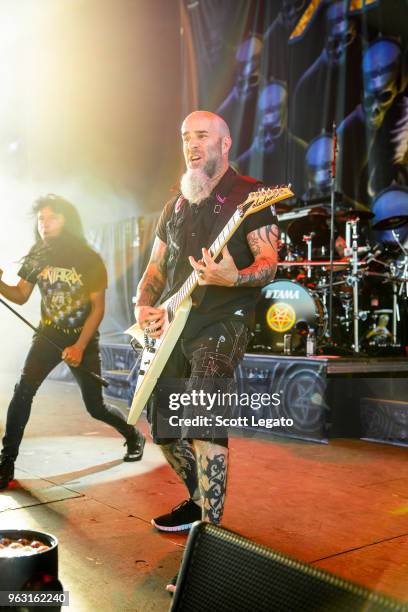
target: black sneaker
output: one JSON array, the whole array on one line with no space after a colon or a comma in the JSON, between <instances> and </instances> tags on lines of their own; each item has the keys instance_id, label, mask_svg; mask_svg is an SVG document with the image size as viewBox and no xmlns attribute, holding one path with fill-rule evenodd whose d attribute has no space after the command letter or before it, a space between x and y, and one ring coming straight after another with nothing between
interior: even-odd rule
<instances>
[{"instance_id":1,"label":"black sneaker","mask_svg":"<svg viewBox=\"0 0 408 612\"><path fill-rule=\"evenodd\" d=\"M141 432L134 428L133 434L125 441L124 445L127 446L127 451L123 459L124 462L130 462L142 460L145 443L145 437Z\"/></svg>"},{"instance_id":2,"label":"black sneaker","mask_svg":"<svg viewBox=\"0 0 408 612\"><path fill-rule=\"evenodd\" d=\"M9 482L14 479L14 460L9 457L0 457L0 490L7 488Z\"/></svg>"},{"instance_id":3,"label":"black sneaker","mask_svg":"<svg viewBox=\"0 0 408 612\"><path fill-rule=\"evenodd\" d=\"M160 516L151 520L152 525L161 531L171 532L184 531L189 530L195 521L201 520L201 508L191 499L189 499L176 506L170 513Z\"/></svg>"}]
</instances>

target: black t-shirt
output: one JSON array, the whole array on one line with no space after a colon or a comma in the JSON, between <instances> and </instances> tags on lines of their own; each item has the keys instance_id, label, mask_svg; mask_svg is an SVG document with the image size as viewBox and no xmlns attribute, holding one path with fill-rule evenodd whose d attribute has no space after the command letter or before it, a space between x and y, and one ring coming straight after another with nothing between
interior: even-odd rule
<instances>
[{"instance_id":1,"label":"black t-shirt","mask_svg":"<svg viewBox=\"0 0 408 612\"><path fill-rule=\"evenodd\" d=\"M107 287L107 275L106 268L100 256L86 243L73 236L66 235L54 241L48 246L38 242L30 251L18 273L20 277L33 284L37 284L41 294L41 324L51 326L65 333L79 334L91 310L90 293L101 291Z\"/></svg>"},{"instance_id":2,"label":"black t-shirt","mask_svg":"<svg viewBox=\"0 0 408 612\"><path fill-rule=\"evenodd\" d=\"M214 238L214 226L219 223L217 217L222 206L227 205L230 213L219 229L217 235L238 206L251 191L256 191L261 184L248 177L240 177L230 167L209 197L198 205L192 204L179 197L173 199L166 204L158 223L156 234L168 246L167 269L167 284L164 293L170 293L177 289L193 271L188 259L189 254L197 260L202 258L201 247L209 247ZM195 330L226 317L240 318L248 323L260 296L260 287L231 287L209 286L204 289L200 287L193 292L193 300L196 304L190 315L188 326ZM273 224L277 225L277 218L270 206L246 217L228 242L228 249L238 269L244 269L253 263L254 259L246 238L247 234L261 227Z\"/></svg>"}]
</instances>

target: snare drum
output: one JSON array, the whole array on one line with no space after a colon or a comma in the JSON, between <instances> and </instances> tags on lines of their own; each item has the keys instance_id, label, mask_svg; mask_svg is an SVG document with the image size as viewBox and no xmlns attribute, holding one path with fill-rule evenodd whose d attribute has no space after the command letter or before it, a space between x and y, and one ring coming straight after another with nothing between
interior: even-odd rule
<instances>
[{"instance_id":1,"label":"snare drum","mask_svg":"<svg viewBox=\"0 0 408 612\"><path fill-rule=\"evenodd\" d=\"M298 283L290 280L277 280L262 288L262 297L257 306L254 338L249 349L253 351L270 351L276 353L283 353L284 345L284 337L287 333L292 335L292 350L298 350L304 342L305 337L309 328L314 328L317 338L323 336L327 329L327 317L326 310L319 296Z\"/></svg>"}]
</instances>

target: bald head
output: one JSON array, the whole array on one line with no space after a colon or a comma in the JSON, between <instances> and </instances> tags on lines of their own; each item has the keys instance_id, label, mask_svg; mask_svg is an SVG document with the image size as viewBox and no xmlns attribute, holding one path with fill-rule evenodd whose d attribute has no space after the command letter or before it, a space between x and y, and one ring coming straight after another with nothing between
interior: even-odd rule
<instances>
[{"instance_id":1,"label":"bald head","mask_svg":"<svg viewBox=\"0 0 408 612\"><path fill-rule=\"evenodd\" d=\"M196 122L205 123L213 128L221 137L225 136L230 138L230 131L228 126L224 119L218 115L209 111L194 111L187 116L184 121L182 125L182 134L187 124L188 125L192 122Z\"/></svg>"}]
</instances>

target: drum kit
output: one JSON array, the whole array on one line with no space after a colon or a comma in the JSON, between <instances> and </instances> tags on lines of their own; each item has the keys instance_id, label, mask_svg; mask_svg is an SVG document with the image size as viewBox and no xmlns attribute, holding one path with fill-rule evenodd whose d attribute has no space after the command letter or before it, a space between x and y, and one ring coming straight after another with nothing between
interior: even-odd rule
<instances>
[{"instance_id":1,"label":"drum kit","mask_svg":"<svg viewBox=\"0 0 408 612\"><path fill-rule=\"evenodd\" d=\"M276 279L262 289L262 297L257 307L254 335L250 348L254 352L267 352L300 355L305 353L309 335L313 334L317 342L316 353L324 355L379 355L402 354L406 343L405 321L408 299L408 251L399 241L396 232L393 244L372 244L372 230L394 230L408 222L408 216L394 216L372 222L374 214L363 205L345 205L338 199L335 207L323 198L318 201L310 200L299 207L288 201L280 203L277 212L281 229L280 254ZM334 216L334 231L330 221Z\"/></svg>"}]
</instances>

